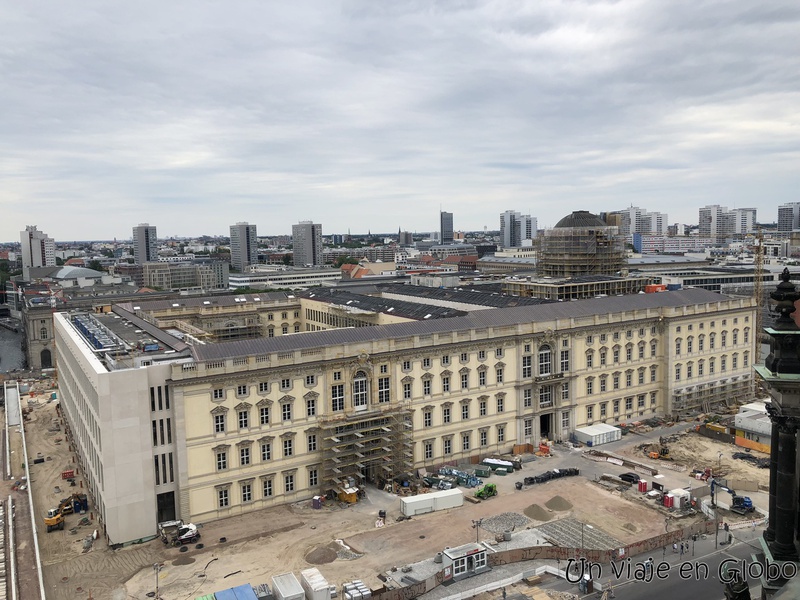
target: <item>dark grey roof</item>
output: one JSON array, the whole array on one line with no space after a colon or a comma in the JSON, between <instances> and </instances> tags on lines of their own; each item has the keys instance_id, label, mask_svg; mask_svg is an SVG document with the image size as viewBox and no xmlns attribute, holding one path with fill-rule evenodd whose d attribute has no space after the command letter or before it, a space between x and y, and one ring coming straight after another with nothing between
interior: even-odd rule
<instances>
[{"instance_id":1,"label":"dark grey roof","mask_svg":"<svg viewBox=\"0 0 800 600\"><path fill-rule=\"evenodd\" d=\"M496 308L504 308L517 306L541 304L550 301L542 299L518 297L498 294L488 290L484 291L484 286L452 288L443 289L420 286L402 285L380 285L378 291L424 299L441 300L470 304L478 306L490 306Z\"/></svg>"},{"instance_id":2,"label":"dark grey roof","mask_svg":"<svg viewBox=\"0 0 800 600\"><path fill-rule=\"evenodd\" d=\"M561 228L576 227L580 228L597 227L608 227L607 223L598 216L586 211L573 211L571 214L564 217L554 226L557 228Z\"/></svg>"},{"instance_id":3,"label":"dark grey roof","mask_svg":"<svg viewBox=\"0 0 800 600\"><path fill-rule=\"evenodd\" d=\"M678 291L620 296L479 311L460 317L355 328L330 330L269 338L264 338L194 346L193 353L196 361L204 361L299 350L388 339L457 331L468 331L473 328L502 327L528 322L548 321L654 308L687 306L717 302L731 297L703 289L689 289Z\"/></svg>"},{"instance_id":4,"label":"dark grey roof","mask_svg":"<svg viewBox=\"0 0 800 600\"><path fill-rule=\"evenodd\" d=\"M260 303L271 302L289 299L293 296L283 292L263 292L265 293L246 294L205 295L199 296L181 296L163 300L150 300L144 299L120 304L126 311L133 312L139 307L145 310L162 310L174 307L176 304L180 307L221 306L229 306L247 304L256 305ZM236 298L244 298L245 302L237 301Z\"/></svg>"},{"instance_id":5,"label":"dark grey roof","mask_svg":"<svg viewBox=\"0 0 800 600\"><path fill-rule=\"evenodd\" d=\"M328 304L336 304L363 310L389 314L416 320L428 319L451 318L468 314L464 311L448 307L436 306L400 300L396 300L353 293L348 290L343 290L335 288L315 288L298 294L303 298ZM407 286L393 286L397 288L402 288Z\"/></svg>"}]
</instances>

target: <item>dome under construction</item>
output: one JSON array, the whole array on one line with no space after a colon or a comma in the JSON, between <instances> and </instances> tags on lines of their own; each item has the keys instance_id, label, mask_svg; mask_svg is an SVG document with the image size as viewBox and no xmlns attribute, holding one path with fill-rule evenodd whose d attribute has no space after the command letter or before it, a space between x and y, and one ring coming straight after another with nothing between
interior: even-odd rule
<instances>
[{"instance_id":1,"label":"dome under construction","mask_svg":"<svg viewBox=\"0 0 800 600\"><path fill-rule=\"evenodd\" d=\"M537 272L540 277L568 278L586 275L617 275L625 266L625 252L624 241L617 227L608 225L602 218L587 211L575 211L560 220L553 229L547 230L539 238Z\"/></svg>"}]
</instances>

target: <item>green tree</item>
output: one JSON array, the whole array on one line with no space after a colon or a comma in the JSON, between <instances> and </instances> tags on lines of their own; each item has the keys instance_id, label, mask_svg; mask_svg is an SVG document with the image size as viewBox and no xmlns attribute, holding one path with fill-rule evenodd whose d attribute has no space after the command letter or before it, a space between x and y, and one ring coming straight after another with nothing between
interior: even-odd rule
<instances>
[{"instance_id":1,"label":"green tree","mask_svg":"<svg viewBox=\"0 0 800 600\"><path fill-rule=\"evenodd\" d=\"M63 266L65 261L59 257L56 257L56 266Z\"/></svg>"},{"instance_id":2,"label":"green tree","mask_svg":"<svg viewBox=\"0 0 800 600\"><path fill-rule=\"evenodd\" d=\"M335 268L339 268L345 264L358 264L358 260L350 256L343 257L341 256L335 260L334 265Z\"/></svg>"},{"instance_id":3,"label":"green tree","mask_svg":"<svg viewBox=\"0 0 800 600\"><path fill-rule=\"evenodd\" d=\"M283 259L283 264L287 266L289 266L291 263L291 258L289 254L284 254Z\"/></svg>"},{"instance_id":4,"label":"green tree","mask_svg":"<svg viewBox=\"0 0 800 600\"><path fill-rule=\"evenodd\" d=\"M104 269L102 265L99 261L95 259L90 261L87 266L88 268L97 271L102 272L105 270Z\"/></svg>"}]
</instances>

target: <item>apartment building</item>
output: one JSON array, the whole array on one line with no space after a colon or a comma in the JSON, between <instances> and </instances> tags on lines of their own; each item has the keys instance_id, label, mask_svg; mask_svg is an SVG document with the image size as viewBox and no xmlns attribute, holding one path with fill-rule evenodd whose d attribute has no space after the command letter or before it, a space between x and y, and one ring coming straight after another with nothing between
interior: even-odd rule
<instances>
[{"instance_id":1,"label":"apartment building","mask_svg":"<svg viewBox=\"0 0 800 600\"><path fill-rule=\"evenodd\" d=\"M62 396L71 429L92 440L116 425L130 435L142 428L127 466L146 490L124 502L142 502L133 514L142 519L135 534L140 536L166 514L198 521L210 521L307 498L340 488L348 479L379 485L402 473L508 450L517 444L569 438L576 427L598 422L617 423L655 415L697 411L750 398L752 386L751 366L755 342L753 301L695 289L681 291L483 310L446 318L405 315L407 321L268 337L202 337L203 323L188 320L180 301L155 310L143 305L114 306L112 322L124 331L142 331L174 350L172 364L144 363L148 357L115 357L94 347L78 331L75 316L59 315L57 331L59 356L68 366L58 379L67 392ZM275 298L275 302L300 302L293 314L299 330L326 325L336 312L307 293L308 298ZM120 456L101 452L92 444L78 444L81 460L99 472L120 467L104 463ZM83 425L87 397L93 412L104 410L113 416L117 403L126 402L119 424L113 418L101 427ZM261 302L264 311L289 310L249 296L229 308L244 319L249 305ZM148 390L159 388L170 397L169 414L152 403ZM205 310L223 324L228 307L200 303L191 311ZM119 399L104 382L117 376L131 383ZM170 418L172 441L161 446L159 421ZM121 505L107 485L100 489L105 507ZM112 541L135 539L122 536L119 525ZM88 367L97 382L84 383Z\"/></svg>"}]
</instances>

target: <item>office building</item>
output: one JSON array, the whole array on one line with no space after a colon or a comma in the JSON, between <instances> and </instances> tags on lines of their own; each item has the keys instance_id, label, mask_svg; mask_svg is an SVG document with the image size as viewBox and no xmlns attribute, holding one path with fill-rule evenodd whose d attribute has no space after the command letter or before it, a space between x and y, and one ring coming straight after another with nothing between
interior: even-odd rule
<instances>
[{"instance_id":1,"label":"office building","mask_svg":"<svg viewBox=\"0 0 800 600\"><path fill-rule=\"evenodd\" d=\"M23 280L30 281L30 269L40 267L49 267L56 266L55 253L55 241L43 232L39 231L35 225L33 226L26 226L26 229L20 233L23 274Z\"/></svg>"},{"instance_id":2,"label":"office building","mask_svg":"<svg viewBox=\"0 0 800 600\"><path fill-rule=\"evenodd\" d=\"M303 221L298 224L292 226L293 263L295 267L318 266L323 266L322 225L313 223L312 221Z\"/></svg>"},{"instance_id":3,"label":"office building","mask_svg":"<svg viewBox=\"0 0 800 600\"><path fill-rule=\"evenodd\" d=\"M500 231L501 243L504 248L513 248L531 244L536 235L537 229L537 219L529 216L531 215L522 215L518 212L509 210L500 214Z\"/></svg>"},{"instance_id":4,"label":"office building","mask_svg":"<svg viewBox=\"0 0 800 600\"><path fill-rule=\"evenodd\" d=\"M230 226L230 235L231 267L238 272L244 272L249 265L258 263L257 240L257 236L256 225L245 222L240 222Z\"/></svg>"},{"instance_id":5,"label":"office building","mask_svg":"<svg viewBox=\"0 0 800 600\"><path fill-rule=\"evenodd\" d=\"M155 226L151 226L147 223L143 223L133 228L133 242L134 260L135 264L141 265L147 262L153 262L158 260L157 234Z\"/></svg>"},{"instance_id":6,"label":"office building","mask_svg":"<svg viewBox=\"0 0 800 600\"><path fill-rule=\"evenodd\" d=\"M800 229L800 202L794 202L781 205L778 208L777 230L779 231L788 232L793 230Z\"/></svg>"},{"instance_id":7,"label":"office building","mask_svg":"<svg viewBox=\"0 0 800 600\"><path fill-rule=\"evenodd\" d=\"M440 235L439 244L441 245L452 244L454 240L453 231L454 233L453 224L453 213L440 211Z\"/></svg>"},{"instance_id":8,"label":"office building","mask_svg":"<svg viewBox=\"0 0 800 600\"><path fill-rule=\"evenodd\" d=\"M326 291L319 299L313 289L300 296L270 294L128 303L113 306L108 314L60 313L55 314L60 396L68 428L109 542L120 543L154 535L157 521L169 517L204 523L342 490L348 481L379 486L401 474L510 451L515 445L570 438L576 427L602 422L613 424L662 415L677 416L735 404L752 390L751 360L754 355L754 301L697 289L490 309L473 314L468 304L423 307L409 297L401 302ZM269 325L278 328L273 339L263 334Z\"/></svg>"}]
</instances>

